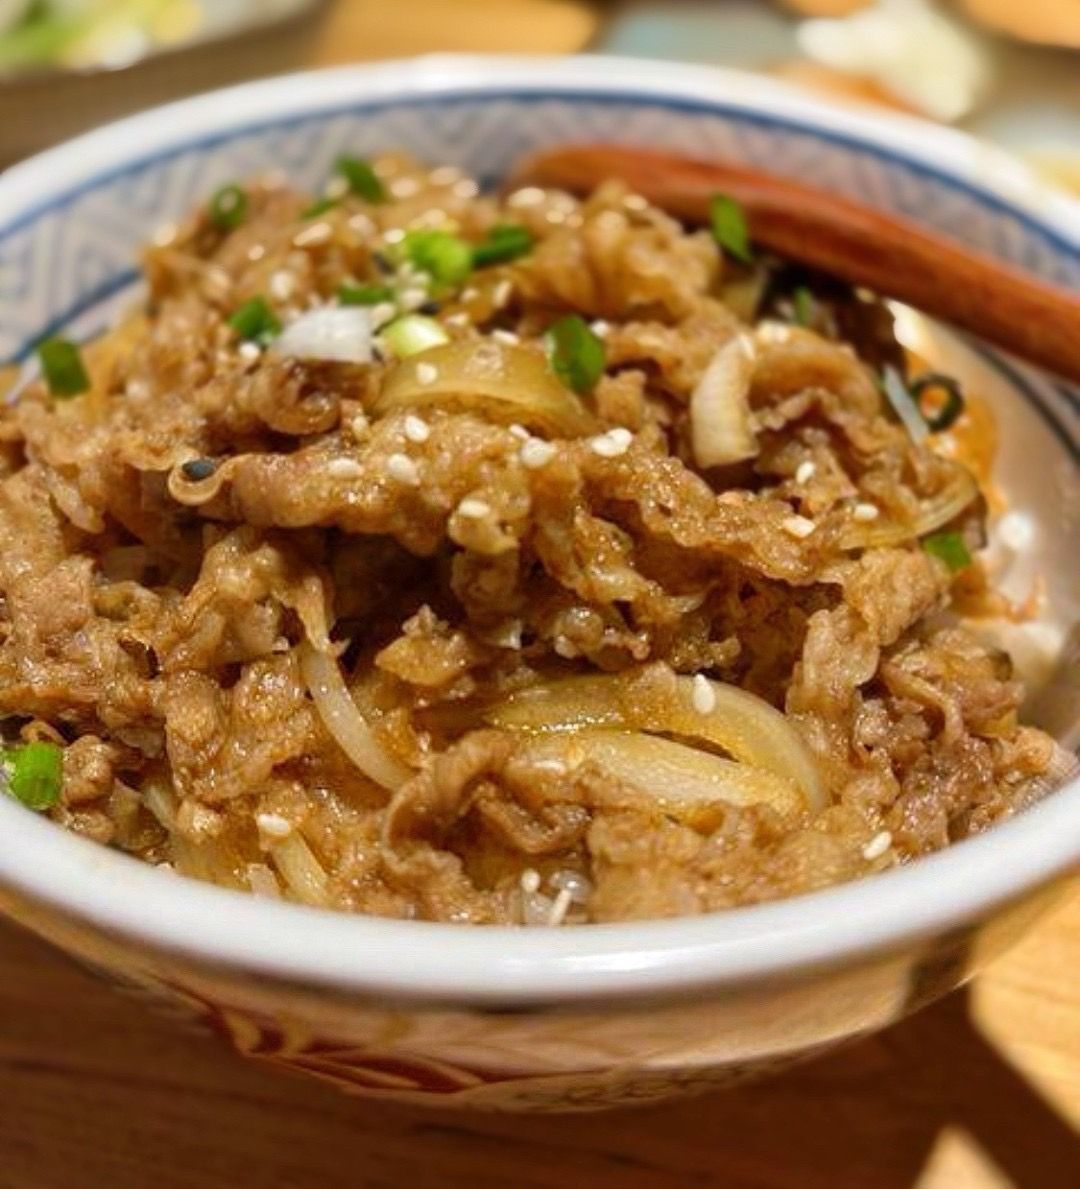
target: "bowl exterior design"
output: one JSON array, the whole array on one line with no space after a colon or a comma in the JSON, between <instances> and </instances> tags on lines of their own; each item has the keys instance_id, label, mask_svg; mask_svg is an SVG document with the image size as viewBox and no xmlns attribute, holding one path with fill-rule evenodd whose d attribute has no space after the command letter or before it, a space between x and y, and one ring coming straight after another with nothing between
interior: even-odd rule
<instances>
[{"instance_id":1,"label":"bowl exterior design","mask_svg":"<svg viewBox=\"0 0 1080 1189\"><path fill-rule=\"evenodd\" d=\"M404 148L433 163L457 163L483 181L494 181L527 150L564 141L608 140L720 157L795 177L907 216L1059 284L1080 288L1080 240L1068 237L1060 216L1048 219L949 169L948 154L922 155L912 131L876 135L761 84L704 71L607 62L527 63L440 60L284 80L184 104L97 134L0 179L0 363L27 361L37 340L57 330L79 338L102 330L138 290L133 264L140 244L226 181L278 171L300 188L319 189L338 154ZM691 989L602 996L567 979L565 991L497 1008L394 986L375 994L366 973L310 979L301 960L270 972L236 958L233 934L211 946L150 920L120 929L100 905L140 883L95 852L56 879L10 849L53 844L20 826L0 850L0 909L141 997L160 999L219 1032L234 1048L258 1061L305 1071L351 1091L408 1101L499 1110L591 1109L730 1083L880 1028L958 984L1024 927L1056 887L1042 866L1022 887L972 898L960 918L903 942L889 940L841 958L802 963L765 978L735 978L718 966ZM1045 464L1027 468L1031 508L1058 506L1056 475L1075 483L1080 394L1033 370L981 351L986 382L1006 383L1018 413L1003 442L1018 464L1039 455ZM396 962L408 969L413 940L402 925ZM454 930L448 926L439 945L454 964ZM88 881L108 891L91 912ZM20 810L0 803L5 830ZM854 915L875 906L868 886ZM169 896L155 883L154 902L165 908Z\"/></svg>"}]
</instances>

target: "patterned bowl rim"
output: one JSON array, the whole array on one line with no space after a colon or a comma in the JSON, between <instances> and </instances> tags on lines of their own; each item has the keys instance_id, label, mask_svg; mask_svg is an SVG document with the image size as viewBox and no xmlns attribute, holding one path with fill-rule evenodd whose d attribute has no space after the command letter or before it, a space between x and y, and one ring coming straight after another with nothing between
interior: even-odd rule
<instances>
[{"instance_id":1,"label":"patterned bowl rim","mask_svg":"<svg viewBox=\"0 0 1080 1189\"><path fill-rule=\"evenodd\" d=\"M680 996L698 989L792 975L816 966L841 964L970 924L1074 868L1080 859L1080 779L1074 779L1048 799L992 830L903 868L792 899L696 917L562 929L477 928L352 916L267 900L183 879L73 835L0 796L0 883L39 906L129 945L286 983L416 1003L525 1007L597 999ZM137 165L254 130L313 117L446 95L504 98L509 94L566 100L621 99L677 110L738 112L912 167L1013 217L1064 256L1080 263L1080 204L1039 184L1021 164L958 133L899 116L838 108L792 88L736 72L630 59L440 56L286 76L197 96L106 126L12 168L0 178L0 242L18 226Z\"/></svg>"}]
</instances>

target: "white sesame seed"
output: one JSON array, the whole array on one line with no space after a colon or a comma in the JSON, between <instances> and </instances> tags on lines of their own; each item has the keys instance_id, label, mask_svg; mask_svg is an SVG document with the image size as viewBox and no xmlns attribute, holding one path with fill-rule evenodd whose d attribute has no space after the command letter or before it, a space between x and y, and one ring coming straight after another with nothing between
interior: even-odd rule
<instances>
[{"instance_id":1,"label":"white sesame seed","mask_svg":"<svg viewBox=\"0 0 1080 1189\"><path fill-rule=\"evenodd\" d=\"M406 176L396 179L390 183L389 188L390 194L396 198L407 198L412 196L417 193L420 187L418 181L414 178Z\"/></svg>"},{"instance_id":2,"label":"white sesame seed","mask_svg":"<svg viewBox=\"0 0 1080 1189\"><path fill-rule=\"evenodd\" d=\"M869 522L877 519L880 514L880 510L875 504L864 502L860 502L855 505L852 511L852 515L855 520L861 522Z\"/></svg>"},{"instance_id":3,"label":"white sesame seed","mask_svg":"<svg viewBox=\"0 0 1080 1189\"><path fill-rule=\"evenodd\" d=\"M454 327L464 327L470 324L470 319L468 313L464 311L458 311L443 318L444 325Z\"/></svg>"},{"instance_id":4,"label":"white sesame seed","mask_svg":"<svg viewBox=\"0 0 1080 1189\"><path fill-rule=\"evenodd\" d=\"M343 198L349 193L350 188L349 181L343 176L337 175L328 180L324 188L323 196L328 199L339 200Z\"/></svg>"},{"instance_id":5,"label":"white sesame seed","mask_svg":"<svg viewBox=\"0 0 1080 1189\"><path fill-rule=\"evenodd\" d=\"M609 333L611 329L611 324L603 319L597 319L590 324L590 328L595 335L600 338L605 338Z\"/></svg>"},{"instance_id":6,"label":"white sesame seed","mask_svg":"<svg viewBox=\"0 0 1080 1189\"><path fill-rule=\"evenodd\" d=\"M805 460L799 464L794 475L795 482L801 485L807 483L812 479L816 472L816 464L811 460Z\"/></svg>"},{"instance_id":7,"label":"white sesame seed","mask_svg":"<svg viewBox=\"0 0 1080 1189\"><path fill-rule=\"evenodd\" d=\"M495 287L492 294L492 300L497 307L502 307L509 301L513 293L513 284L508 280L503 278Z\"/></svg>"},{"instance_id":8,"label":"white sesame seed","mask_svg":"<svg viewBox=\"0 0 1080 1189\"><path fill-rule=\"evenodd\" d=\"M883 830L874 836L866 845L861 852L865 860L871 861L880 857L889 849L893 841L891 833L887 830Z\"/></svg>"},{"instance_id":9,"label":"white sesame seed","mask_svg":"<svg viewBox=\"0 0 1080 1189\"><path fill-rule=\"evenodd\" d=\"M255 818L258 831L267 838L278 840L288 837L292 832L293 828L291 823L282 815L274 813L258 813Z\"/></svg>"},{"instance_id":10,"label":"white sesame seed","mask_svg":"<svg viewBox=\"0 0 1080 1189\"><path fill-rule=\"evenodd\" d=\"M350 217L347 222L348 227L362 236L369 236L375 233L376 228L372 219L366 214L362 212L358 212Z\"/></svg>"},{"instance_id":11,"label":"white sesame seed","mask_svg":"<svg viewBox=\"0 0 1080 1189\"><path fill-rule=\"evenodd\" d=\"M126 382L125 391L128 396L136 400L143 400L149 397L151 393L151 387L147 382L139 379L130 379Z\"/></svg>"},{"instance_id":12,"label":"white sesame seed","mask_svg":"<svg viewBox=\"0 0 1080 1189\"><path fill-rule=\"evenodd\" d=\"M573 901L577 903L586 903L592 891L592 883L587 876L572 869L563 869L555 872L549 878L549 884L558 891L565 890L569 892Z\"/></svg>"},{"instance_id":13,"label":"white sesame seed","mask_svg":"<svg viewBox=\"0 0 1080 1189\"><path fill-rule=\"evenodd\" d=\"M152 241L155 246L161 247L165 247L169 245L176 239L179 230L178 225L174 222L168 222L158 227L152 237Z\"/></svg>"},{"instance_id":14,"label":"white sesame seed","mask_svg":"<svg viewBox=\"0 0 1080 1189\"><path fill-rule=\"evenodd\" d=\"M548 919L548 925L552 927L561 925L572 903L572 897L570 891L562 888L557 894Z\"/></svg>"},{"instance_id":15,"label":"white sesame seed","mask_svg":"<svg viewBox=\"0 0 1080 1189\"><path fill-rule=\"evenodd\" d=\"M266 247L262 244L254 244L248 250L247 257L250 262L257 262L265 256L266 252Z\"/></svg>"},{"instance_id":16,"label":"white sesame seed","mask_svg":"<svg viewBox=\"0 0 1080 1189\"><path fill-rule=\"evenodd\" d=\"M335 478L354 479L362 477L365 471L357 460L349 458L339 457L331 460L327 466L327 473Z\"/></svg>"},{"instance_id":17,"label":"white sesame seed","mask_svg":"<svg viewBox=\"0 0 1080 1189\"><path fill-rule=\"evenodd\" d=\"M556 758L545 758L534 761L533 767L537 770L549 772L553 774L564 775L568 770L567 766L563 761Z\"/></svg>"},{"instance_id":18,"label":"white sesame seed","mask_svg":"<svg viewBox=\"0 0 1080 1189\"><path fill-rule=\"evenodd\" d=\"M521 447L519 456L522 463L527 469L539 469L545 466L555 457L556 449L554 445L541 439L530 437Z\"/></svg>"},{"instance_id":19,"label":"white sesame seed","mask_svg":"<svg viewBox=\"0 0 1080 1189\"><path fill-rule=\"evenodd\" d=\"M773 322L764 322L757 327L755 333L759 341L768 344L785 343L790 340L792 333L791 328L783 323Z\"/></svg>"},{"instance_id":20,"label":"white sesame seed","mask_svg":"<svg viewBox=\"0 0 1080 1189\"><path fill-rule=\"evenodd\" d=\"M565 659L573 659L580 655L578 649L569 638L563 635L559 635L554 638L553 647L556 654Z\"/></svg>"},{"instance_id":21,"label":"white sesame seed","mask_svg":"<svg viewBox=\"0 0 1080 1189\"><path fill-rule=\"evenodd\" d=\"M408 286L398 294L398 303L401 308L407 310L414 310L425 303L428 299L427 290L418 286Z\"/></svg>"},{"instance_id":22,"label":"white sesame seed","mask_svg":"<svg viewBox=\"0 0 1080 1189\"><path fill-rule=\"evenodd\" d=\"M692 702L694 710L698 713L704 715L711 714L715 709L717 700L715 692L709 680L702 674L698 673L694 676L692 684Z\"/></svg>"},{"instance_id":23,"label":"white sesame seed","mask_svg":"<svg viewBox=\"0 0 1080 1189\"><path fill-rule=\"evenodd\" d=\"M527 441L531 436L526 428L518 423L514 423L509 426L509 432L522 441Z\"/></svg>"},{"instance_id":24,"label":"white sesame seed","mask_svg":"<svg viewBox=\"0 0 1080 1189\"><path fill-rule=\"evenodd\" d=\"M246 341L241 343L237 350L238 354L242 360L249 363L257 361L262 356L262 350L258 344L250 341Z\"/></svg>"},{"instance_id":25,"label":"white sesame seed","mask_svg":"<svg viewBox=\"0 0 1080 1189\"><path fill-rule=\"evenodd\" d=\"M467 519L483 519L489 516L492 510L489 504L481 499L473 497L466 497L459 502L457 509L457 514Z\"/></svg>"},{"instance_id":26,"label":"white sesame seed","mask_svg":"<svg viewBox=\"0 0 1080 1189\"><path fill-rule=\"evenodd\" d=\"M333 232L331 227L326 221L313 224L295 235L292 242L296 247L306 247L315 246L327 243L332 238Z\"/></svg>"},{"instance_id":27,"label":"white sesame seed","mask_svg":"<svg viewBox=\"0 0 1080 1189\"><path fill-rule=\"evenodd\" d=\"M435 168L430 171L428 177L429 182L434 185L439 186L449 185L462 178L462 172L458 167L450 165L444 165Z\"/></svg>"},{"instance_id":28,"label":"white sesame seed","mask_svg":"<svg viewBox=\"0 0 1080 1189\"><path fill-rule=\"evenodd\" d=\"M648 204L645 198L637 194L628 194L623 200L623 204L625 208L631 211L638 212L644 211L648 208Z\"/></svg>"},{"instance_id":29,"label":"white sesame seed","mask_svg":"<svg viewBox=\"0 0 1080 1189\"><path fill-rule=\"evenodd\" d=\"M520 885L522 890L530 895L536 893L539 889L541 882L540 874L535 869L529 868L524 871L520 877Z\"/></svg>"},{"instance_id":30,"label":"white sesame seed","mask_svg":"<svg viewBox=\"0 0 1080 1189\"><path fill-rule=\"evenodd\" d=\"M545 198L545 191L541 188L530 186L515 191L507 198L507 205L513 207L524 207L541 204Z\"/></svg>"},{"instance_id":31,"label":"white sesame seed","mask_svg":"<svg viewBox=\"0 0 1080 1189\"><path fill-rule=\"evenodd\" d=\"M429 362L424 361L418 363L416 367L416 378L419 383L423 385L429 385L433 383L437 380L439 374L438 369L435 365Z\"/></svg>"},{"instance_id":32,"label":"white sesame seed","mask_svg":"<svg viewBox=\"0 0 1080 1189\"><path fill-rule=\"evenodd\" d=\"M792 515L783 520L782 527L788 534L796 538L806 538L814 532L815 528L814 521L800 515Z\"/></svg>"},{"instance_id":33,"label":"white sesame seed","mask_svg":"<svg viewBox=\"0 0 1080 1189\"><path fill-rule=\"evenodd\" d=\"M381 302L371 307L371 320L374 328L379 329L386 324L395 318L397 314L397 308L392 302Z\"/></svg>"},{"instance_id":34,"label":"white sesame seed","mask_svg":"<svg viewBox=\"0 0 1080 1189\"><path fill-rule=\"evenodd\" d=\"M475 197L479 192L479 186L473 179L463 179L453 185L452 192L456 197L464 199L470 199Z\"/></svg>"},{"instance_id":35,"label":"white sesame seed","mask_svg":"<svg viewBox=\"0 0 1080 1189\"><path fill-rule=\"evenodd\" d=\"M292 272L282 269L274 272L269 281L269 295L278 301L287 302L295 293L297 278Z\"/></svg>"},{"instance_id":36,"label":"white sesame seed","mask_svg":"<svg viewBox=\"0 0 1080 1189\"><path fill-rule=\"evenodd\" d=\"M511 331L503 329L496 329L491 332L491 338L501 343L509 345L515 345L520 343L520 337L515 333Z\"/></svg>"},{"instance_id":37,"label":"white sesame seed","mask_svg":"<svg viewBox=\"0 0 1080 1189\"><path fill-rule=\"evenodd\" d=\"M421 417L409 413L404 420L404 433L408 440L416 444L421 444L427 441L431 432L429 425ZM432 366L423 364L419 366Z\"/></svg>"},{"instance_id":38,"label":"white sesame seed","mask_svg":"<svg viewBox=\"0 0 1080 1189\"><path fill-rule=\"evenodd\" d=\"M370 429L370 423L365 413L361 411L353 416L349 424L349 427L352 434L357 440L365 438Z\"/></svg>"},{"instance_id":39,"label":"white sesame seed","mask_svg":"<svg viewBox=\"0 0 1080 1189\"><path fill-rule=\"evenodd\" d=\"M415 487L420 485L420 477L418 469L414 460L402 453L392 453L387 460L387 471L392 478L405 485Z\"/></svg>"},{"instance_id":40,"label":"white sesame seed","mask_svg":"<svg viewBox=\"0 0 1080 1189\"><path fill-rule=\"evenodd\" d=\"M469 303L476 300L479 296L479 290L473 286L468 286L461 291L460 298L463 302Z\"/></svg>"},{"instance_id":41,"label":"white sesame seed","mask_svg":"<svg viewBox=\"0 0 1080 1189\"><path fill-rule=\"evenodd\" d=\"M406 233L404 229L400 228L390 228L383 232L383 239L386 244L396 244L401 242L404 238Z\"/></svg>"},{"instance_id":42,"label":"white sesame seed","mask_svg":"<svg viewBox=\"0 0 1080 1189\"><path fill-rule=\"evenodd\" d=\"M618 457L626 453L633 439L633 435L623 427L617 427L590 440L590 450L599 456L607 459Z\"/></svg>"}]
</instances>

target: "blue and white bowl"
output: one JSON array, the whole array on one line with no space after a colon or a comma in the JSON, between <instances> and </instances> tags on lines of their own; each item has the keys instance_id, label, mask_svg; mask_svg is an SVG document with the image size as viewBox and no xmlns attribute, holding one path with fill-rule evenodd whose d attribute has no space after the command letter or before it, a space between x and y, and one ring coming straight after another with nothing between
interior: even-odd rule
<instances>
[{"instance_id":1,"label":"blue and white bowl","mask_svg":"<svg viewBox=\"0 0 1080 1189\"><path fill-rule=\"evenodd\" d=\"M176 877L82 840L0 797L0 908L115 979L185 1002L243 1051L330 1078L351 1090L419 1102L500 1109L591 1108L732 1081L883 1026L958 984L1018 933L1061 888L1080 857L1080 784L1074 781L1016 819L906 868L789 901L689 919L563 929L477 929L346 916L242 895ZM761 79L700 68L610 59L434 58L282 78L209 94L105 127L16 167L0 177L0 360L17 363L50 330L92 335L133 298L138 246L226 180L276 170L310 190L321 185L336 154L401 148L495 181L527 150L569 140L611 140L745 162L899 213L1058 284L1080 289L1080 207L1035 183L1018 164L958 134L899 117L843 111ZM1012 505L1035 523L1034 545L1014 579L1046 578L1050 634L1077 621L1079 393L980 344L913 318L923 352L992 400L1001 430L1000 470Z\"/></svg>"}]
</instances>

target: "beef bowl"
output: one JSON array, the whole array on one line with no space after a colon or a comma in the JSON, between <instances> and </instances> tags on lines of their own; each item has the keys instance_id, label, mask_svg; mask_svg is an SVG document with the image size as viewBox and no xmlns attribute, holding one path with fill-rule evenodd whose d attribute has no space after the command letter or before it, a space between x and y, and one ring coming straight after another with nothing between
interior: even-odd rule
<instances>
[{"instance_id":1,"label":"beef bowl","mask_svg":"<svg viewBox=\"0 0 1080 1189\"><path fill-rule=\"evenodd\" d=\"M662 63L445 57L271 79L152 110L25 161L0 177L0 444L0 709L5 735L0 804L0 908L113 981L184 1006L242 1054L327 1079L346 1091L423 1105L523 1111L596 1109L736 1082L882 1028L964 982L1062 894L1080 856L1080 787L1075 776L1079 390L992 343L1051 342L996 308L938 294L873 249L824 268L821 241L792 233L809 216L936 236L1052 288L1066 327L1080 282L1077 205L966 138L903 118L837 109L758 78ZM575 156L589 184L548 185L536 154L581 141L610 146ZM951 328L894 299L918 292L965 327ZM789 195L764 219L761 193ZM679 165L655 150L724 166Z\"/></svg>"}]
</instances>

